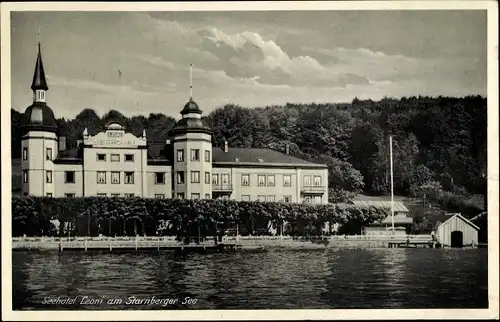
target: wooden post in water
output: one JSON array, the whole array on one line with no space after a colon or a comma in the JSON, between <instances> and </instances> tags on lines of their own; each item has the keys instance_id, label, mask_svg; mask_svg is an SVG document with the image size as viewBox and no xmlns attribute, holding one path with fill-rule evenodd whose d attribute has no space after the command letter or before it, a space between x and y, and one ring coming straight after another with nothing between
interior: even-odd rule
<instances>
[{"instance_id":1,"label":"wooden post in water","mask_svg":"<svg viewBox=\"0 0 500 322\"><path fill-rule=\"evenodd\" d=\"M87 250L87 238L85 238L84 242L84 246L86 252Z\"/></svg>"},{"instance_id":2,"label":"wooden post in water","mask_svg":"<svg viewBox=\"0 0 500 322\"><path fill-rule=\"evenodd\" d=\"M138 247L137 244L138 240L137 242L137 236L136 234L135 241L135 249L137 252Z\"/></svg>"}]
</instances>

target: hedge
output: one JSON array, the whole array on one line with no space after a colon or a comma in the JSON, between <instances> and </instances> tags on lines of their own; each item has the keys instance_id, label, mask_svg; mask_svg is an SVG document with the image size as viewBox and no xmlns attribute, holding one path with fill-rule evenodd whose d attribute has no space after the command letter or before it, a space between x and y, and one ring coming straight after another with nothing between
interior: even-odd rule
<instances>
[{"instance_id":1,"label":"hedge","mask_svg":"<svg viewBox=\"0 0 500 322\"><path fill-rule=\"evenodd\" d=\"M388 214L388 209L371 207L365 208L349 204L336 204L314 205L268 202L249 202L217 199L197 200L133 198L111 198L97 197L63 198L31 197L14 196L12 200L12 236L50 236L59 235L96 236L100 234L111 236L136 235L134 234L157 235L159 226L167 226L163 234L182 236L214 236L219 229L233 227L237 224L241 232L251 233L266 230L269 220L278 227L284 222L289 223L292 235L303 234L306 226L311 230L319 231L325 222L344 224L353 223L364 225L386 218ZM56 219L59 223L59 231L55 232L52 223Z\"/></svg>"}]
</instances>

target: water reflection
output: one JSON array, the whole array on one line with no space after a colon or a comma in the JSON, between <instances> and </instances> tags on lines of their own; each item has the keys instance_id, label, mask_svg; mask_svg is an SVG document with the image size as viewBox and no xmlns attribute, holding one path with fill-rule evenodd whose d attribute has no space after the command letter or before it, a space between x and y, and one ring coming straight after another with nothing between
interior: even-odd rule
<instances>
[{"instance_id":1,"label":"water reflection","mask_svg":"<svg viewBox=\"0 0 500 322\"><path fill-rule=\"evenodd\" d=\"M165 309L160 305L88 305L50 306L41 304L46 296L84 296L107 299L118 298L125 300L132 295L138 298L179 298L179 302L167 306L166 309L216 309L301 308L317 309L322 308L416 308L487 307L487 251L482 249L470 250L405 249L330 249L316 250L245 252L230 254L193 254L181 256L166 252L155 253L101 253L13 252L13 297L14 309L56 309ZM187 297L198 299L196 304L186 305L180 303Z\"/></svg>"}]
</instances>

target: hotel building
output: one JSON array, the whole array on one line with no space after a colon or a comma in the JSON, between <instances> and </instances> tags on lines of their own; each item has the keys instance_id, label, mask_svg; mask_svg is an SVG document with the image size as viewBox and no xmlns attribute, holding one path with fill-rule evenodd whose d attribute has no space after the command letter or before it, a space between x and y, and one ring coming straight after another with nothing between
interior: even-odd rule
<instances>
[{"instance_id":1,"label":"hotel building","mask_svg":"<svg viewBox=\"0 0 500 322\"><path fill-rule=\"evenodd\" d=\"M201 199L222 198L246 201L287 202L324 204L328 202L328 173L326 165L313 163L269 149L243 148L229 148L227 141L223 149L212 146L212 131L201 120L202 111L191 97L180 113L182 117L169 133L171 139L161 144L149 143L145 129L139 138L131 133L115 121L107 124L103 132L89 134L86 128L82 134L82 140L75 149L66 149L66 138L58 135L58 129L53 112L46 102L47 85L39 45L35 69L31 88L33 92L33 104L26 109L22 124L22 195L57 197L99 196L114 197L180 198Z\"/></svg>"}]
</instances>

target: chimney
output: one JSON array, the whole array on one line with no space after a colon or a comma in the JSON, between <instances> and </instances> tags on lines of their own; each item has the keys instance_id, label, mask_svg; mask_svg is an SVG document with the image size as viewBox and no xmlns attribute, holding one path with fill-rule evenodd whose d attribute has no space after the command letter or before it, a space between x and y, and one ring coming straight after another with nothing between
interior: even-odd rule
<instances>
[{"instance_id":1,"label":"chimney","mask_svg":"<svg viewBox=\"0 0 500 322\"><path fill-rule=\"evenodd\" d=\"M227 154L228 150L228 142L226 139L224 142L224 152L226 152Z\"/></svg>"},{"instance_id":2,"label":"chimney","mask_svg":"<svg viewBox=\"0 0 500 322\"><path fill-rule=\"evenodd\" d=\"M66 137L64 136L60 136L59 139L59 151L63 151L66 150Z\"/></svg>"},{"instance_id":3,"label":"chimney","mask_svg":"<svg viewBox=\"0 0 500 322\"><path fill-rule=\"evenodd\" d=\"M286 154L289 155L290 153L290 149L289 144L286 144Z\"/></svg>"}]
</instances>

